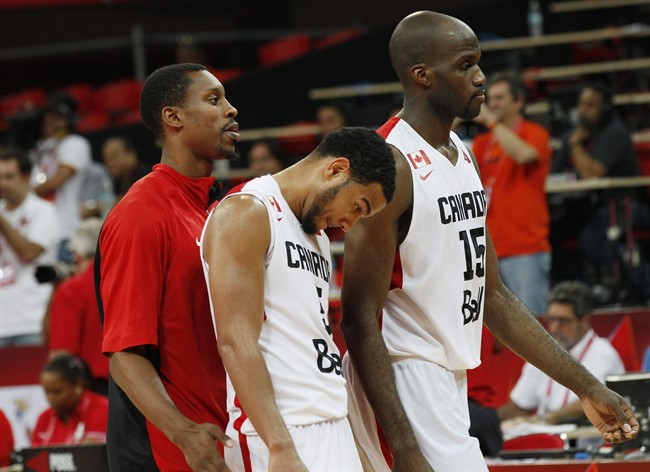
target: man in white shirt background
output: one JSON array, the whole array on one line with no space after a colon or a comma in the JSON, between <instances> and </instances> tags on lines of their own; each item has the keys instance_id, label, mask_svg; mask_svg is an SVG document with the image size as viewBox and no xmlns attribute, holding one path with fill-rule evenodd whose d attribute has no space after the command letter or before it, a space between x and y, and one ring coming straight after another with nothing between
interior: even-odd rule
<instances>
[{"instance_id":1,"label":"man in white shirt background","mask_svg":"<svg viewBox=\"0 0 650 472\"><path fill-rule=\"evenodd\" d=\"M553 288L549 297L548 312L545 319L550 334L568 351L575 357L603 384L606 376L623 373L625 369L620 356L607 339L597 336L591 326L591 303L589 287L579 281L565 281L559 283ZM510 394L510 400L497 410L501 421L523 416L529 416L535 413L544 423L553 424L573 422L584 418L584 413L578 398L574 393L551 379L531 364L526 363L518 380Z\"/></svg>"},{"instance_id":2,"label":"man in white shirt background","mask_svg":"<svg viewBox=\"0 0 650 472\"><path fill-rule=\"evenodd\" d=\"M59 240L58 218L54 205L36 196L30 189L29 182L32 166L27 153L21 149L6 149L0 156L0 347L41 343L41 324L52 289L51 283L39 284L35 276L36 265L54 264L56 246Z\"/></svg>"},{"instance_id":3,"label":"man in white shirt background","mask_svg":"<svg viewBox=\"0 0 650 472\"><path fill-rule=\"evenodd\" d=\"M41 127L41 138L37 143L32 153L34 165L31 184L38 196L54 202L59 219L62 243L57 258L63 262L74 263L74 258L67 244L81 222L81 193L85 175L92 163L92 154L90 142L84 137L74 132L77 103L73 98L62 94L54 94L49 97L44 110Z\"/></svg>"}]
</instances>

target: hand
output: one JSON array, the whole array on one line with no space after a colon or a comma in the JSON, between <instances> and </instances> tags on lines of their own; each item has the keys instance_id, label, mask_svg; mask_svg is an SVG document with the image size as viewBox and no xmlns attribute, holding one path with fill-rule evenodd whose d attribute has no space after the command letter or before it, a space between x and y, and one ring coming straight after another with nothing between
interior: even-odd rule
<instances>
[{"instance_id":1,"label":"hand","mask_svg":"<svg viewBox=\"0 0 650 472\"><path fill-rule=\"evenodd\" d=\"M221 442L225 447L232 447L234 443L220 428L215 425L207 423L197 424L182 435L182 441L178 446L182 451L186 460L193 472L226 472L230 470L225 463L216 445L217 441Z\"/></svg>"},{"instance_id":2,"label":"hand","mask_svg":"<svg viewBox=\"0 0 650 472\"><path fill-rule=\"evenodd\" d=\"M479 115L475 117L472 121L480 125L485 126L490 122L494 123L498 122L500 117L495 113L484 103L481 106Z\"/></svg>"},{"instance_id":3,"label":"hand","mask_svg":"<svg viewBox=\"0 0 650 472\"><path fill-rule=\"evenodd\" d=\"M268 471L284 472L308 472L307 468L302 461L294 447L289 448L279 451L270 453Z\"/></svg>"},{"instance_id":4,"label":"hand","mask_svg":"<svg viewBox=\"0 0 650 472\"><path fill-rule=\"evenodd\" d=\"M582 406L587 417L591 422L601 433L606 441L610 443L620 443L636 437L639 431L639 425L630 406L621 396L610 390L601 384L597 384L581 401Z\"/></svg>"},{"instance_id":5,"label":"hand","mask_svg":"<svg viewBox=\"0 0 650 472\"><path fill-rule=\"evenodd\" d=\"M574 146L583 144L590 136L589 131L585 128L579 125L573 132L570 137L570 145Z\"/></svg>"},{"instance_id":6,"label":"hand","mask_svg":"<svg viewBox=\"0 0 650 472\"><path fill-rule=\"evenodd\" d=\"M392 472L433 472L433 468L428 462L419 449L417 451L413 451L410 453L403 453L398 455L394 455L393 458Z\"/></svg>"}]
</instances>

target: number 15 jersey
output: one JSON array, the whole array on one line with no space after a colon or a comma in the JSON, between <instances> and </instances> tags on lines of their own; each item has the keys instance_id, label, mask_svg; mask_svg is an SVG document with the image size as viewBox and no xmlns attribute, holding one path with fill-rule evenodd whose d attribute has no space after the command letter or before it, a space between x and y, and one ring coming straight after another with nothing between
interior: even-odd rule
<instances>
[{"instance_id":1,"label":"number 15 jersey","mask_svg":"<svg viewBox=\"0 0 650 472\"><path fill-rule=\"evenodd\" d=\"M388 143L399 149L409 164L413 185L413 210L408 233L398 249L389 293L383 311L382 332L389 354L394 357L408 357L428 360L450 370L470 369L479 365L483 307L485 294L486 199L481 181L468 152L461 140L452 132L450 136L459 153L455 165L431 146L404 120L393 117L378 130Z\"/></svg>"}]
</instances>

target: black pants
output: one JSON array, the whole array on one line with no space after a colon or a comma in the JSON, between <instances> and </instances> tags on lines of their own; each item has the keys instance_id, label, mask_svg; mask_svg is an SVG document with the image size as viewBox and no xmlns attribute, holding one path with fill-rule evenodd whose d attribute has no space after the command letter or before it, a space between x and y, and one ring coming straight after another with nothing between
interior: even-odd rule
<instances>
[{"instance_id":1,"label":"black pants","mask_svg":"<svg viewBox=\"0 0 650 472\"><path fill-rule=\"evenodd\" d=\"M470 421L469 435L478 439L481 451L484 456L493 457L497 455L501 448L503 441L499 418L495 409L482 406L471 400L468 400Z\"/></svg>"}]
</instances>

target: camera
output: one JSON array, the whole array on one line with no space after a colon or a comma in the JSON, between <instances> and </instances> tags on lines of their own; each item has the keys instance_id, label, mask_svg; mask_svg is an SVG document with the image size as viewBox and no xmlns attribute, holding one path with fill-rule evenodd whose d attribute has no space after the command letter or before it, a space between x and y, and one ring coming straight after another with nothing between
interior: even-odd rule
<instances>
[{"instance_id":1,"label":"camera","mask_svg":"<svg viewBox=\"0 0 650 472\"><path fill-rule=\"evenodd\" d=\"M36 267L35 276L39 284L54 282L59 282L69 277L75 273L75 267L72 265L60 262L58 262L52 265L40 265Z\"/></svg>"}]
</instances>

